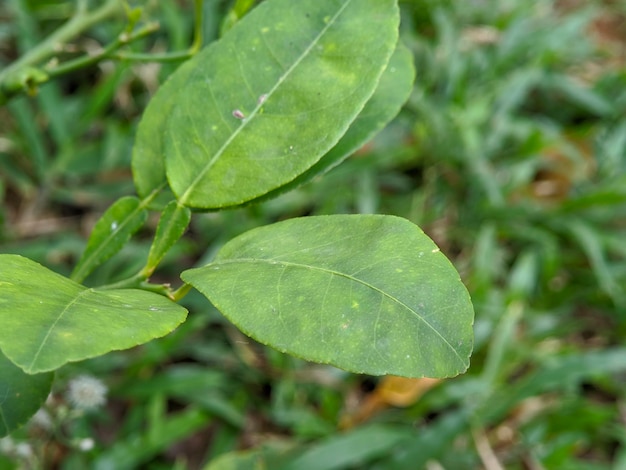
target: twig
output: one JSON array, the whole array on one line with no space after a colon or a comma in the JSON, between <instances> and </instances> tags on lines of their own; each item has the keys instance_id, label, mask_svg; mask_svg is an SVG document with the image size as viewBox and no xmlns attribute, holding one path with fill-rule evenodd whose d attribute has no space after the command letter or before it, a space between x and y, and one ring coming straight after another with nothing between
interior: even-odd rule
<instances>
[{"instance_id":1,"label":"twig","mask_svg":"<svg viewBox=\"0 0 626 470\"><path fill-rule=\"evenodd\" d=\"M504 470L493 450L483 430L473 426L472 431L472 436L474 440L476 449L486 470Z\"/></svg>"},{"instance_id":2,"label":"twig","mask_svg":"<svg viewBox=\"0 0 626 470\"><path fill-rule=\"evenodd\" d=\"M99 8L91 12L87 11L87 2L82 0L77 3L76 11L72 18L42 42L0 72L0 104L6 102L9 97L24 90L35 92L37 86L65 73L89 66L107 59L159 62L168 62L184 60L194 55L202 45L203 0L194 0L194 38L188 50L162 54L147 54L127 52L116 52L122 47L154 32L159 28L158 23L151 23L134 32L132 30L138 18L129 18L126 28L113 42L94 55L89 55L65 62L59 65L49 65L42 68L40 64L54 56L64 44L93 25L121 10L123 3L119 0L108 0Z\"/></svg>"},{"instance_id":3,"label":"twig","mask_svg":"<svg viewBox=\"0 0 626 470\"><path fill-rule=\"evenodd\" d=\"M36 47L32 49L0 72L0 83L7 76L17 70L26 66L33 66L46 60L58 52L59 47L66 43L77 35L106 18L114 14L121 9L119 0L107 0L101 7L91 12L88 12L84 1L78 3L78 7L72 18L48 37Z\"/></svg>"}]
</instances>

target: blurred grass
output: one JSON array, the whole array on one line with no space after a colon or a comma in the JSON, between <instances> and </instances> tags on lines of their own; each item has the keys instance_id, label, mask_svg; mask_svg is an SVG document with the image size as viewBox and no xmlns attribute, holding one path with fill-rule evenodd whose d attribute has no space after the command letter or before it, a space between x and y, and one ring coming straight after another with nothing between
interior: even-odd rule
<instances>
[{"instance_id":1,"label":"blurred grass","mask_svg":"<svg viewBox=\"0 0 626 470\"><path fill-rule=\"evenodd\" d=\"M56 435L31 426L13 438L31 443L48 468L200 468L212 461L210 469L241 468L358 469L526 469L608 469L626 466L625 372L626 292L626 2L561 2L403 0L401 36L414 53L418 76L411 98L397 119L371 143L325 177L267 203L233 211L195 216L188 236L167 257L155 277L176 284L180 270L208 260L225 241L252 227L295 216L334 213L388 213L403 216L422 226L457 266L472 295L476 311L476 347L468 374L438 384L407 406L397 407L383 401L370 410L365 408L386 382L296 360L253 343L233 328L197 294L186 297L191 319L172 335L139 348L60 369L55 394L62 403L64 383L79 373L89 372L103 379L112 390L108 407L94 414L64 419ZM67 274L83 248L91 225L114 199L132 192L129 161L135 126L150 96L175 65L106 63L45 85L36 98L15 98L0 113L0 252L19 252ZM72 2L13 0L0 4L0 67L7 64L71 14ZM146 17L162 21L162 32L133 46L139 51L181 50L188 46L192 33L191 4L169 1L146 3ZM150 243L149 229L88 280L95 284L118 280L142 267ZM207 42L234 21L248 2L205 1ZM74 44L80 51L110 41L121 26L114 21L100 25ZM79 451L71 442L92 435L97 445L90 451ZM16 468L18 457L0 457L0 468Z\"/></svg>"}]
</instances>

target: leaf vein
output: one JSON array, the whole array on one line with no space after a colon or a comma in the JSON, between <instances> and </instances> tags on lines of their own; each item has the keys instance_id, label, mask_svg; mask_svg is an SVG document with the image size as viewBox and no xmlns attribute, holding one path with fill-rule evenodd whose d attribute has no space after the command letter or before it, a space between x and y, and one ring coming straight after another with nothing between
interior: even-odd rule
<instances>
[{"instance_id":1,"label":"leaf vein","mask_svg":"<svg viewBox=\"0 0 626 470\"><path fill-rule=\"evenodd\" d=\"M179 199L182 205L186 205L188 198L190 198L195 188L214 164L223 154L230 145L247 126L257 114L263 103L258 103L248 118L242 121L241 125L232 133L202 169L198 173L187 189ZM336 23L338 18L353 0L345 0L345 2L328 22L307 48L303 52L285 72L279 78L276 83L267 94L268 100L273 94L287 78L300 64L309 54L330 28Z\"/></svg>"},{"instance_id":2,"label":"leaf vein","mask_svg":"<svg viewBox=\"0 0 626 470\"><path fill-rule=\"evenodd\" d=\"M56 327L59 322L69 309L83 296L89 292L93 289L85 289L77 294L75 298L70 302L66 306L60 313L54 321L48 330L40 345L33 358L28 368L30 370L32 370L50 337L53 331Z\"/></svg>"},{"instance_id":3,"label":"leaf vein","mask_svg":"<svg viewBox=\"0 0 626 470\"><path fill-rule=\"evenodd\" d=\"M285 261L279 261L263 259L248 258L246 259L239 258L237 259L218 261L219 264L253 263L274 264L278 263L283 265L283 272L280 277L279 282L287 266L298 268L314 270L337 276L342 277L363 285L381 294L393 302L399 305L411 313L437 336L445 346L451 350L464 367L467 362L460 356L458 352L446 338L422 315L401 300L370 283L364 280L354 277L349 274L322 267L307 265Z\"/></svg>"}]
</instances>

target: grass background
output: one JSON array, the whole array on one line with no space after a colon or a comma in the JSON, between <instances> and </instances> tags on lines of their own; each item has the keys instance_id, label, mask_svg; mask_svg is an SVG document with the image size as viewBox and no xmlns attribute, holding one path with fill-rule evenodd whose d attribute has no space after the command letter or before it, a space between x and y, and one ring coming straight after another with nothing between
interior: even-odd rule
<instances>
[{"instance_id":1,"label":"grass background","mask_svg":"<svg viewBox=\"0 0 626 470\"><path fill-rule=\"evenodd\" d=\"M471 293L476 312L475 349L468 374L441 382L358 376L294 359L246 340L197 294L183 300L191 313L189 321L170 336L140 347L60 369L48 410L53 426L32 423L0 446L0 468L180 469L289 468L306 469L609 469L626 467L626 173L626 1L402 0L402 38L414 53L417 78L411 98L395 121L375 139L328 175L274 200L243 209L195 216L188 235L171 251L155 275L157 280L176 283L179 271L207 260L228 239L253 227L296 216L338 213L385 213L405 217L421 226L453 261ZM14 97L0 112L0 252L24 254L66 275L79 257L93 223L115 199L134 192L129 167L135 128L146 103L177 64L107 62L65 76L42 87L37 97ZM11 0L0 4L0 66L5 66L64 22L75 8L75 2ZM141 3L144 19L160 21L161 31L131 46L137 53L185 49L192 39L192 2L166 0ZM87 280L94 285L125 278L142 267L157 220L153 219L126 248ZM99 377L110 389L107 406L93 413L78 413L64 400L67 382L82 373ZM214 40L248 1L204 1L204 42ZM123 27L121 17L97 24L62 53L69 57L111 42ZM93 437L94 449L81 451L78 442Z\"/></svg>"}]
</instances>

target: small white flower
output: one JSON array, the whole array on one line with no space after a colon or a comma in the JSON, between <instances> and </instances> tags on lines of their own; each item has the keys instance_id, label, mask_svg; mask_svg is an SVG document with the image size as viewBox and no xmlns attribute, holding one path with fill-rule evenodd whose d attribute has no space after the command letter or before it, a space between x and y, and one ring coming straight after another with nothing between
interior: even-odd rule
<instances>
[{"instance_id":1,"label":"small white flower","mask_svg":"<svg viewBox=\"0 0 626 470\"><path fill-rule=\"evenodd\" d=\"M50 430L53 426L53 422L51 416L45 409L41 408L31 417L30 424L36 426L45 430Z\"/></svg>"},{"instance_id":2,"label":"small white flower","mask_svg":"<svg viewBox=\"0 0 626 470\"><path fill-rule=\"evenodd\" d=\"M78 446L81 451L86 452L91 450L94 448L95 444L94 440L91 438L83 438L78 444Z\"/></svg>"},{"instance_id":3,"label":"small white flower","mask_svg":"<svg viewBox=\"0 0 626 470\"><path fill-rule=\"evenodd\" d=\"M82 409L92 409L102 406L106 401L107 387L99 380L91 376L83 375L69 381L69 387L67 395L68 400L75 408Z\"/></svg>"},{"instance_id":4,"label":"small white flower","mask_svg":"<svg viewBox=\"0 0 626 470\"><path fill-rule=\"evenodd\" d=\"M16 445L12 438L9 436L0 439L0 453L7 455L13 453L16 447Z\"/></svg>"},{"instance_id":5,"label":"small white flower","mask_svg":"<svg viewBox=\"0 0 626 470\"><path fill-rule=\"evenodd\" d=\"M15 448L15 454L20 457L25 458L31 458L34 454L33 450L30 444L26 443L18 443Z\"/></svg>"}]
</instances>

